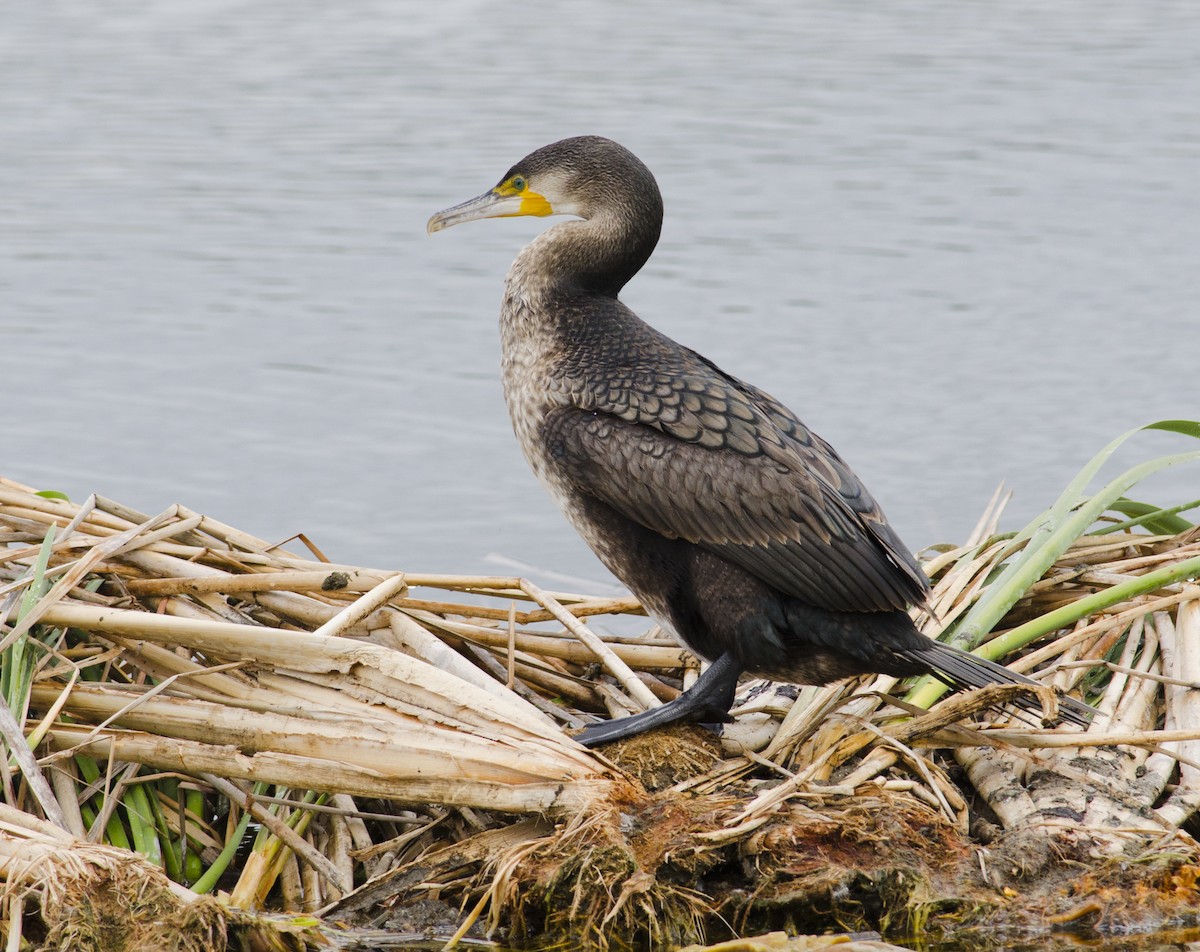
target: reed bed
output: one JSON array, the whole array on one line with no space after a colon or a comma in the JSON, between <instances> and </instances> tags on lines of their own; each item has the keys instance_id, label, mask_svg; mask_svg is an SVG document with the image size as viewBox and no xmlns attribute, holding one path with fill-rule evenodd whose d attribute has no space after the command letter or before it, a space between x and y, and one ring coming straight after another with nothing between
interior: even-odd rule
<instances>
[{"instance_id":1,"label":"reed bed","mask_svg":"<svg viewBox=\"0 0 1200 952\"><path fill-rule=\"evenodd\" d=\"M641 614L634 600L545 591L523 578L423 575L332 564L314 549L299 555L177 505L152 517L98 496L79 504L0 478L0 728L8 754L0 813L0 908L10 942L99 950L119 908L130 922L160 922L162 948L221 949L235 932L281 949L328 941L336 921L438 933L451 942L486 933L520 945L568 935L575 946L675 947L753 931L869 928L892 934L1002 922L1039 930L1063 921L1104 929L1186 920L1195 911L1200 852L1193 838L1200 795L1200 531L1182 516L1195 502L1164 509L1131 501L1126 494L1149 471L1199 459L1197 451L1149 461L1091 491L1087 487L1127 434L1100 453L1054 504L1021 532L998 534L999 497L966 544L925 552L935 586L925 630L1035 675L1045 718L1035 719L1010 703L1026 688L995 688L945 698L938 682L899 685L884 677L818 688L745 683L733 723L720 738L702 728L676 728L589 753L569 736L591 719L641 710L675 696L696 673L696 661L651 625L642 637L608 633L613 617ZM1063 692L1096 706L1085 730L1058 725L1054 714ZM1171 420L1153 427L1200 437L1200 424Z\"/></svg>"}]
</instances>

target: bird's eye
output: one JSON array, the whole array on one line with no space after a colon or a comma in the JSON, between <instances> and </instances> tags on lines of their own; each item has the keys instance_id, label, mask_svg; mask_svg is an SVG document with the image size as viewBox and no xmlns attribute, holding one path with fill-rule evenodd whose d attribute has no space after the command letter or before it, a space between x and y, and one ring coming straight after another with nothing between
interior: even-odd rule
<instances>
[{"instance_id":1,"label":"bird's eye","mask_svg":"<svg viewBox=\"0 0 1200 952\"><path fill-rule=\"evenodd\" d=\"M523 176L515 176L511 181L511 185L514 190L518 192L523 191L526 187L526 181Z\"/></svg>"}]
</instances>

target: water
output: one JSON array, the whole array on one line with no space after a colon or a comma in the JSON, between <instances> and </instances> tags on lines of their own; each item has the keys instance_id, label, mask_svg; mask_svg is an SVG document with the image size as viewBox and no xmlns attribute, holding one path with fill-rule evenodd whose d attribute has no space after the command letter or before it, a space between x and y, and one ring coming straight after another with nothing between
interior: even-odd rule
<instances>
[{"instance_id":1,"label":"water","mask_svg":"<svg viewBox=\"0 0 1200 952\"><path fill-rule=\"evenodd\" d=\"M607 577L528 474L510 433L498 383L496 313L506 265L545 221L485 222L426 237L428 214L481 192L530 149L568 134L603 133L624 142L653 168L666 195L667 219L659 251L624 296L649 321L783 399L848 457L911 546L963 538L1001 479L1017 491L1006 524L1014 526L1048 503L1085 460L1121 430L1161 418L1199 415L1200 235L1200 7L1188 2L963 4L951 2L655 5L534 0L526 4L173 0L149 6L122 0L6 4L0 19L0 364L5 370L0 475L81 498L93 490L149 512L178 501L271 540L304 531L334 560L422 571L507 571L517 559L536 577ZM1141 494L1175 503L1200 495L1200 471L1179 469ZM1129 462L1185 445L1156 434L1140 438Z\"/></svg>"}]
</instances>

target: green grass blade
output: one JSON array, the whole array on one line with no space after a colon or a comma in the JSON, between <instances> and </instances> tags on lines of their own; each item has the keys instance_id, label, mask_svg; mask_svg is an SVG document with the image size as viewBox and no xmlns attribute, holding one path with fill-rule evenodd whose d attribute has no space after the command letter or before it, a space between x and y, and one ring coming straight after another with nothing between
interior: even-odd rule
<instances>
[{"instance_id":1,"label":"green grass blade","mask_svg":"<svg viewBox=\"0 0 1200 952\"><path fill-rule=\"evenodd\" d=\"M1193 524L1176 514L1200 507L1200 498L1169 508L1163 508L1121 497L1109 509L1130 517L1126 520L1094 531L1093 535L1105 535L1123 531L1140 526L1157 535L1177 535L1193 527Z\"/></svg>"},{"instance_id":2,"label":"green grass blade","mask_svg":"<svg viewBox=\"0 0 1200 952\"><path fill-rule=\"evenodd\" d=\"M182 859L183 875L182 882L186 885L190 885L199 879L204 872L199 853L200 846L193 844L189 829L193 825L197 827L201 825L204 814L204 798L202 793L195 789L188 789L180 805L180 835L178 843L178 852Z\"/></svg>"},{"instance_id":3,"label":"green grass blade","mask_svg":"<svg viewBox=\"0 0 1200 952\"><path fill-rule=\"evenodd\" d=\"M0 654L0 693L19 724L23 725L28 711L28 698L36 657L30 649L28 632L14 639ZM45 575L52 550L56 527L51 525L47 530L35 561L30 571L32 578L21 598L17 614L18 621L28 613L49 588L50 584Z\"/></svg>"},{"instance_id":4,"label":"green grass blade","mask_svg":"<svg viewBox=\"0 0 1200 952\"><path fill-rule=\"evenodd\" d=\"M228 837L218 857L212 864L191 886L192 891L198 894L204 894L212 891L217 885L221 877L234 859L251 821L250 811L244 811L232 836ZM253 789L254 794L261 795L267 791L268 785L263 782L255 782Z\"/></svg>"},{"instance_id":5,"label":"green grass blade","mask_svg":"<svg viewBox=\"0 0 1200 952\"><path fill-rule=\"evenodd\" d=\"M171 781L163 780L151 784L147 794L148 805L152 813L163 860L163 865L169 877L176 882L182 881L183 872L182 855L173 839L166 815L159 798L160 788L172 785ZM175 796L179 795L176 789Z\"/></svg>"},{"instance_id":6,"label":"green grass blade","mask_svg":"<svg viewBox=\"0 0 1200 952\"><path fill-rule=\"evenodd\" d=\"M1177 425L1187 421L1162 421L1164 423L1129 431L1107 446L1089 462L1054 504L1027 527L1029 540L1021 555L1008 564L958 625L952 643L971 650L991 630L1024 593L1070 546L1081 535L1131 487L1153 473L1182 463L1200 460L1200 450L1158 458L1135 466L1111 481L1093 496L1086 496L1085 490L1100 467L1124 441L1142 429L1163 428L1166 423ZM1200 439L1200 424L1191 424L1195 431L1188 434Z\"/></svg>"},{"instance_id":7,"label":"green grass blade","mask_svg":"<svg viewBox=\"0 0 1200 952\"><path fill-rule=\"evenodd\" d=\"M105 828L103 843L129 850L132 846L126 830L120 819L119 810L112 810ZM101 774L99 767L95 760L78 754L75 759L79 773L87 786L98 788ZM93 800L80 807L89 831L89 838L92 838L91 829L103 812L105 797L103 793L97 792Z\"/></svg>"},{"instance_id":8,"label":"green grass blade","mask_svg":"<svg viewBox=\"0 0 1200 952\"><path fill-rule=\"evenodd\" d=\"M162 851L153 815L143 783L130 783L125 787L121 798L125 809L135 849L156 865L163 867Z\"/></svg>"},{"instance_id":9,"label":"green grass blade","mask_svg":"<svg viewBox=\"0 0 1200 952\"><path fill-rule=\"evenodd\" d=\"M1074 624L1082 618L1132 598L1152 592L1165 586L1200 577L1200 556L1137 577L1082 598L1031 620L982 645L975 653L990 660L996 660L1046 634Z\"/></svg>"},{"instance_id":10,"label":"green grass blade","mask_svg":"<svg viewBox=\"0 0 1200 952\"><path fill-rule=\"evenodd\" d=\"M1085 492L1103 465L1124 442L1137 433L1147 429L1172 431L1200 439L1200 422L1169 419L1128 431L1109 443L1085 465L1051 507L1029 523L1015 539L1028 538L1025 548L1001 570L954 629L949 641L957 646L972 650L993 629L1022 596L1102 514L1123 498L1129 489L1151 474L1176 465L1200 460L1200 451L1190 451L1157 458L1130 468L1090 496ZM926 708L945 692L945 686L932 678L925 678L908 694L910 702ZM1006 652L1020 646L1009 643Z\"/></svg>"}]
</instances>

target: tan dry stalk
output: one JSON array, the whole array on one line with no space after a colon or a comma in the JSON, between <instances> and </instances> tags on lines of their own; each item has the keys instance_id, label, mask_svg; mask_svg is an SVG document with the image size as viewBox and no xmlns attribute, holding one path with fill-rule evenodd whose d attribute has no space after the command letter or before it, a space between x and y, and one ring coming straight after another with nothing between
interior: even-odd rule
<instances>
[{"instance_id":1,"label":"tan dry stalk","mask_svg":"<svg viewBox=\"0 0 1200 952\"><path fill-rule=\"evenodd\" d=\"M687 650L679 646L639 644L621 641L603 641L608 649L629 666L641 669L675 669L683 666L688 656ZM591 648L575 639L547 633L522 631L515 632L514 644L517 648L535 654L585 664L595 662L596 654ZM456 620L444 619L439 616L413 610L411 615L423 623L488 646L508 648L508 634L506 630Z\"/></svg>"},{"instance_id":2,"label":"tan dry stalk","mask_svg":"<svg viewBox=\"0 0 1200 952\"><path fill-rule=\"evenodd\" d=\"M493 679L489 678L455 651L416 622L403 611L391 611L387 613L388 623L387 629L372 629L371 635L383 643L402 648L429 664L454 676L465 682L490 693L495 693L498 687ZM385 640L380 634L385 631L389 632L391 637Z\"/></svg>"},{"instance_id":3,"label":"tan dry stalk","mask_svg":"<svg viewBox=\"0 0 1200 952\"><path fill-rule=\"evenodd\" d=\"M566 611L558 601L529 581L521 579L522 589L532 598L549 611L573 634L593 651L608 672L616 678L633 698L647 710L661 706L661 702L653 694L633 673L631 669L600 639L576 618Z\"/></svg>"},{"instance_id":4,"label":"tan dry stalk","mask_svg":"<svg viewBox=\"0 0 1200 952\"><path fill-rule=\"evenodd\" d=\"M78 772L73 761L49 765L50 782L67 823L66 830L78 839L82 840L86 838L87 832L80 808L78 787L79 781Z\"/></svg>"},{"instance_id":5,"label":"tan dry stalk","mask_svg":"<svg viewBox=\"0 0 1200 952\"><path fill-rule=\"evenodd\" d=\"M625 789L625 785L602 776L568 781L544 781L515 785L465 779L449 779L436 775L425 777L400 776L322 758L271 751L242 752L230 747L165 737L137 731L105 731L95 736L86 728L66 725L55 728L46 738L52 750L86 754L97 759L140 764L194 776L206 772L230 778L267 782L294 788L344 792L354 795L377 797L415 806L437 803L514 813L567 815L586 810L617 795L614 788ZM444 757L451 760L454 751L448 749Z\"/></svg>"},{"instance_id":6,"label":"tan dry stalk","mask_svg":"<svg viewBox=\"0 0 1200 952\"><path fill-rule=\"evenodd\" d=\"M370 850L373 845L370 833L353 798L346 794L335 794L330 799L330 805L338 810L342 811L341 816L350 839L351 848L356 856Z\"/></svg>"},{"instance_id":7,"label":"tan dry stalk","mask_svg":"<svg viewBox=\"0 0 1200 952\"><path fill-rule=\"evenodd\" d=\"M76 717L154 733L162 737L200 741L250 751L266 751L330 760L404 780L435 776L447 781L468 780L517 785L551 779L572 780L588 774L563 765L562 761L533 746L507 750L498 740L409 718L381 718L364 706L357 719L325 713L307 716L302 710L289 714L245 710L232 706L182 698L152 697L144 694L130 698L126 692L83 685L68 698L67 708ZM33 703L40 704L57 693L57 689L33 686Z\"/></svg>"},{"instance_id":8,"label":"tan dry stalk","mask_svg":"<svg viewBox=\"0 0 1200 952\"><path fill-rule=\"evenodd\" d=\"M1163 674L1158 631L1152 622L1153 615L1142 618L1142 648L1140 657L1126 668L1126 688L1122 693L1110 723L1102 727L1107 730L1135 730L1152 728L1156 724L1158 712L1156 704L1160 690L1159 678ZM1131 625L1130 641L1133 630Z\"/></svg>"},{"instance_id":9,"label":"tan dry stalk","mask_svg":"<svg viewBox=\"0 0 1200 952\"><path fill-rule=\"evenodd\" d=\"M305 897L300 868L294 853L289 852L279 876L279 892L280 906L284 911L291 912L302 910L310 914L313 910L308 908Z\"/></svg>"},{"instance_id":10,"label":"tan dry stalk","mask_svg":"<svg viewBox=\"0 0 1200 952\"><path fill-rule=\"evenodd\" d=\"M7 705L0 702L0 734L4 739L6 747L25 779L30 791L48 820L63 831L69 831L69 824L50 785L43 774L26 740L21 727Z\"/></svg>"},{"instance_id":11,"label":"tan dry stalk","mask_svg":"<svg viewBox=\"0 0 1200 952\"><path fill-rule=\"evenodd\" d=\"M1131 569L1151 567L1177 560L1176 552L1179 558L1186 558L1184 548L1169 552L1112 561L1110 556L1119 551L1126 551L1131 544L1127 541L1118 541L1107 545L1090 548L1071 548L1069 560L1061 560L1052 567L1042 579L1030 586L1023 597L1032 599L1044 593L1060 589L1070 583L1085 585L1090 584L1106 586L1126 581L1140 573L1130 573ZM1163 537L1145 537L1149 541ZM1092 568L1100 564L1100 569ZM1139 548L1144 544L1139 541Z\"/></svg>"},{"instance_id":12,"label":"tan dry stalk","mask_svg":"<svg viewBox=\"0 0 1200 952\"><path fill-rule=\"evenodd\" d=\"M199 699L222 704L234 698L241 706L272 709L271 701L260 698L260 692L252 680L237 676L236 672L249 662L233 662L223 665L204 666L163 646L144 641L133 640L107 634L106 639L122 650L122 657L155 680L164 680L170 677L176 678L177 689Z\"/></svg>"},{"instance_id":13,"label":"tan dry stalk","mask_svg":"<svg viewBox=\"0 0 1200 952\"><path fill-rule=\"evenodd\" d=\"M269 809L257 802L251 792L222 777L210 773L200 775L204 780L231 802L247 812L270 831L300 859L342 890L347 892L353 885L353 875L346 876L344 871L322 853L314 849L301 835Z\"/></svg>"},{"instance_id":14,"label":"tan dry stalk","mask_svg":"<svg viewBox=\"0 0 1200 952\"><path fill-rule=\"evenodd\" d=\"M894 747L900 756L914 768L924 783L924 789L929 791L931 805L943 815L949 823L961 833L966 834L969 824L966 803L953 787L948 778L941 769L897 738L867 723L865 727L882 739L884 743Z\"/></svg>"},{"instance_id":15,"label":"tan dry stalk","mask_svg":"<svg viewBox=\"0 0 1200 952\"><path fill-rule=\"evenodd\" d=\"M396 599L393 603L396 608L468 616L506 622L511 614L515 623L525 625L552 620L555 616L549 610L518 611L509 608L449 602L436 600L408 597ZM563 608L576 618L618 613L641 614L632 610L641 606L632 599L598 601L592 600L570 604L563 604Z\"/></svg>"},{"instance_id":16,"label":"tan dry stalk","mask_svg":"<svg viewBox=\"0 0 1200 952\"><path fill-rule=\"evenodd\" d=\"M328 570L312 572L290 571L262 572L240 575L225 574L218 576L199 578L180 577L132 579L125 584L131 594L142 596L228 594L269 591L361 593L367 592L395 573L383 573L367 571L340 572Z\"/></svg>"},{"instance_id":17,"label":"tan dry stalk","mask_svg":"<svg viewBox=\"0 0 1200 952\"><path fill-rule=\"evenodd\" d=\"M580 706L590 706L597 703L597 694L593 684L580 678L560 674L550 668L544 656L516 650L509 658L514 676L519 676L516 682L543 689L550 696L571 701ZM485 656L494 660L500 649L477 648L480 656ZM497 662L496 675L498 680L508 677L508 667Z\"/></svg>"},{"instance_id":18,"label":"tan dry stalk","mask_svg":"<svg viewBox=\"0 0 1200 952\"><path fill-rule=\"evenodd\" d=\"M1165 743L1185 741L1192 742L1200 740L1200 727L1176 730L1150 729L1139 731L1096 733L1073 731L1044 731L1033 729L1022 731L1007 729L982 729L977 733L986 742L1027 749L1050 748L1092 748L1111 745L1157 746Z\"/></svg>"},{"instance_id":19,"label":"tan dry stalk","mask_svg":"<svg viewBox=\"0 0 1200 952\"><path fill-rule=\"evenodd\" d=\"M786 761L792 752L809 739L831 713L845 703L853 691L853 687L844 682L802 692L787 713L774 737L762 754L764 758L778 762Z\"/></svg>"},{"instance_id":20,"label":"tan dry stalk","mask_svg":"<svg viewBox=\"0 0 1200 952\"><path fill-rule=\"evenodd\" d=\"M160 644L185 646L229 658L294 671L344 674L356 669L367 675L376 671L395 693L455 721L484 730L497 720L565 750L577 747L576 761L587 766L590 757L581 748L569 743L542 713L513 695L489 695L486 713L469 704L472 693L469 685L417 659L373 645L342 638L317 636L312 633L157 615L141 612L76 605L59 605L47 610L43 617L48 623L102 633L111 633L149 640Z\"/></svg>"},{"instance_id":21,"label":"tan dry stalk","mask_svg":"<svg viewBox=\"0 0 1200 952\"><path fill-rule=\"evenodd\" d=\"M955 621L973 605L983 590L989 575L999 560L1009 554L1011 543L1007 540L1000 540L973 553L969 548L970 560L954 566L937 582L930 600L937 618L936 623L930 623L935 633Z\"/></svg>"},{"instance_id":22,"label":"tan dry stalk","mask_svg":"<svg viewBox=\"0 0 1200 952\"><path fill-rule=\"evenodd\" d=\"M858 788L868 783L874 782L897 763L898 754L895 749L881 746L877 746L867 753L854 770L838 779L838 783L829 789L839 789L852 796Z\"/></svg>"},{"instance_id":23,"label":"tan dry stalk","mask_svg":"<svg viewBox=\"0 0 1200 952\"><path fill-rule=\"evenodd\" d=\"M397 574L384 580L318 628L313 634L320 637L331 637L343 635L389 601L407 589L407 584L402 573Z\"/></svg>"},{"instance_id":24,"label":"tan dry stalk","mask_svg":"<svg viewBox=\"0 0 1200 952\"><path fill-rule=\"evenodd\" d=\"M479 689L504 700L513 697L502 685L489 678L455 652L415 623L402 612L391 609L380 609L374 631L385 630L389 625L393 635L415 656ZM290 592L265 592L258 595L259 602L272 609L316 627L327 624L337 615L334 609ZM238 578L221 571L159 554L142 552L130 558L150 571L164 572L177 577L185 576L203 579ZM186 602L174 599L167 604L171 611L195 616L195 612L189 609ZM392 578L396 573L383 573Z\"/></svg>"},{"instance_id":25,"label":"tan dry stalk","mask_svg":"<svg viewBox=\"0 0 1200 952\"><path fill-rule=\"evenodd\" d=\"M103 559L108 558L131 544L141 533L148 532L175 516L175 508L171 507L140 526L135 526L94 546L83 556L60 578L53 585L0 641L1 652L18 638L24 635L41 620L43 612L60 600L72 589Z\"/></svg>"},{"instance_id":26,"label":"tan dry stalk","mask_svg":"<svg viewBox=\"0 0 1200 952\"><path fill-rule=\"evenodd\" d=\"M1164 672L1185 683L1200 684L1200 597L1194 597L1179 606L1176 624L1167 616L1161 613L1155 617L1155 623L1164 641ZM1178 828L1200 808L1200 738L1179 742L1165 742L1162 746L1178 756L1180 776L1179 784L1168 800L1156 811L1165 823ZM1181 725L1200 724L1200 691L1173 684L1166 687L1166 722L1169 728L1178 729ZM1156 771L1161 775L1170 773L1159 766Z\"/></svg>"}]
</instances>

